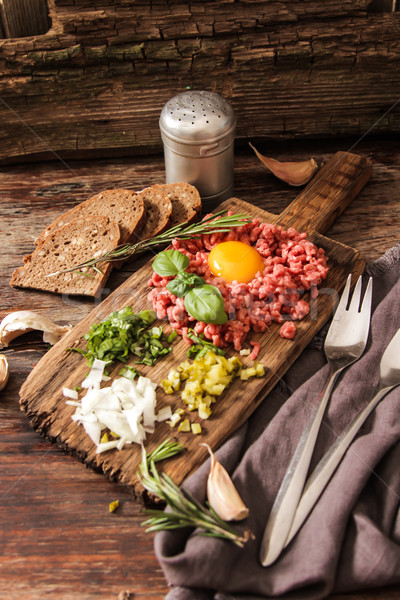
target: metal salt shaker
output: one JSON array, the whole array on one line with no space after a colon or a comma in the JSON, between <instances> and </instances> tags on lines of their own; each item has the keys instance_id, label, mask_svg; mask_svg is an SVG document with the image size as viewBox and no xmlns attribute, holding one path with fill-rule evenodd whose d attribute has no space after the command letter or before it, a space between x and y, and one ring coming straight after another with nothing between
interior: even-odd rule
<instances>
[{"instance_id":1,"label":"metal salt shaker","mask_svg":"<svg viewBox=\"0 0 400 600\"><path fill-rule=\"evenodd\" d=\"M159 122L164 148L166 183L185 182L197 187L204 204L223 200L233 195L234 173L234 141L236 121L233 109L225 99L213 92L191 90L177 95L167 102L162 110Z\"/></svg>"}]
</instances>

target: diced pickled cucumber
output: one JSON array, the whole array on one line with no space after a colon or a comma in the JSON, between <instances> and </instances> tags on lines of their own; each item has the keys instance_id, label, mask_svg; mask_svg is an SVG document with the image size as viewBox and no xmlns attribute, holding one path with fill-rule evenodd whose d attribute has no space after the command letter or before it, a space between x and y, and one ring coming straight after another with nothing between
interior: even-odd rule
<instances>
[{"instance_id":1,"label":"diced pickled cucumber","mask_svg":"<svg viewBox=\"0 0 400 600\"><path fill-rule=\"evenodd\" d=\"M240 377L241 380L245 381L254 376L261 377L265 374L264 367L259 362L254 362L252 367L244 367L239 357L235 356L228 359L224 356L215 354L212 350L208 350L204 355L200 356L192 361L186 360L175 369L171 369L167 378L162 380L160 385L168 395L181 388L181 382L185 381L184 387L181 391L181 397L186 406L186 410L191 411L197 410L200 418L207 419L211 414L211 405L216 401L216 397L222 394L234 377ZM179 431L190 431L190 423L188 419L184 419L178 426ZM172 427L178 422L180 417L174 416L169 420Z\"/></svg>"},{"instance_id":2,"label":"diced pickled cucumber","mask_svg":"<svg viewBox=\"0 0 400 600\"><path fill-rule=\"evenodd\" d=\"M250 368L242 369L240 376L240 379L243 380L247 380L251 377L257 376L256 375L256 369L253 367L248 367Z\"/></svg>"},{"instance_id":3,"label":"diced pickled cucumber","mask_svg":"<svg viewBox=\"0 0 400 600\"><path fill-rule=\"evenodd\" d=\"M217 396L221 395L224 390L225 390L226 386L222 384L210 383L209 383L207 379L206 379L204 383L202 385L202 389L208 394L212 395Z\"/></svg>"},{"instance_id":4,"label":"diced pickled cucumber","mask_svg":"<svg viewBox=\"0 0 400 600\"><path fill-rule=\"evenodd\" d=\"M178 431L181 432L189 432L191 431L191 427L189 419L184 419L178 426Z\"/></svg>"},{"instance_id":5,"label":"diced pickled cucumber","mask_svg":"<svg viewBox=\"0 0 400 600\"><path fill-rule=\"evenodd\" d=\"M260 363L255 363L256 375L257 377L261 377L265 375L265 371L264 366Z\"/></svg>"},{"instance_id":6,"label":"diced pickled cucumber","mask_svg":"<svg viewBox=\"0 0 400 600\"><path fill-rule=\"evenodd\" d=\"M211 414L211 410L209 406L203 402L200 402L199 405L198 410L198 414L201 419L208 419Z\"/></svg>"},{"instance_id":7,"label":"diced pickled cucumber","mask_svg":"<svg viewBox=\"0 0 400 600\"><path fill-rule=\"evenodd\" d=\"M177 412L175 412L167 422L170 426L172 428L181 420L182 416L182 415Z\"/></svg>"}]
</instances>

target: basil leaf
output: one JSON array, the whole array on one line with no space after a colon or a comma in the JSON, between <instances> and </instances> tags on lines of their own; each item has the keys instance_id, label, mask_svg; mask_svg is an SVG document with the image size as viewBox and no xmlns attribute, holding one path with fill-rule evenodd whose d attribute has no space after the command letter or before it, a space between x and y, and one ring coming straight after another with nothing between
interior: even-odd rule
<instances>
[{"instance_id":1,"label":"basil leaf","mask_svg":"<svg viewBox=\"0 0 400 600\"><path fill-rule=\"evenodd\" d=\"M177 274L175 279L169 282L166 286L167 289L177 297L183 297L190 291L192 287L200 286L205 284L205 280L201 277L197 275L192 273L187 273L186 271L182 271Z\"/></svg>"},{"instance_id":2,"label":"basil leaf","mask_svg":"<svg viewBox=\"0 0 400 600\"><path fill-rule=\"evenodd\" d=\"M186 294L191 290L191 286L187 283L183 281L178 277L175 278L167 283L166 288L173 294L178 297L182 297Z\"/></svg>"},{"instance_id":3,"label":"basil leaf","mask_svg":"<svg viewBox=\"0 0 400 600\"><path fill-rule=\"evenodd\" d=\"M201 277L194 273L188 273L185 271L181 271L183 272L178 273L177 277L182 281L188 284L192 287L196 287L201 285L205 285L205 280Z\"/></svg>"},{"instance_id":4,"label":"basil leaf","mask_svg":"<svg viewBox=\"0 0 400 600\"><path fill-rule=\"evenodd\" d=\"M223 298L218 288L214 286L206 284L192 289L186 295L184 299L185 308L189 314L197 320L207 323L218 324L224 324L229 319L225 311Z\"/></svg>"},{"instance_id":5,"label":"basil leaf","mask_svg":"<svg viewBox=\"0 0 400 600\"><path fill-rule=\"evenodd\" d=\"M188 283L193 287L198 287L204 285L205 285L205 280L201 277L195 274L189 274Z\"/></svg>"},{"instance_id":6,"label":"basil leaf","mask_svg":"<svg viewBox=\"0 0 400 600\"><path fill-rule=\"evenodd\" d=\"M176 275L188 267L190 261L187 256L177 250L170 249L159 253L154 260L152 266L153 270L159 275L164 277Z\"/></svg>"}]
</instances>

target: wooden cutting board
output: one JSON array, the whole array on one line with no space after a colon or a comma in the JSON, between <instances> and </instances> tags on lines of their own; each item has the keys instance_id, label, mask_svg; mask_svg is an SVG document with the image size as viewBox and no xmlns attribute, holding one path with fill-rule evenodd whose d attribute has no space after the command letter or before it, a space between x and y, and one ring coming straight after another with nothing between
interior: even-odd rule
<instances>
[{"instance_id":1,"label":"wooden cutting board","mask_svg":"<svg viewBox=\"0 0 400 600\"><path fill-rule=\"evenodd\" d=\"M180 433L161 422L145 442L149 452L168 437L174 436L186 445L186 452L163 463L162 468L179 484L207 458L207 451L199 442L207 442L214 450L249 417L332 314L333 307L349 273L353 273L356 277L363 272L364 261L357 251L322 235L368 181L373 166L368 159L352 154L339 152L331 159L292 203L279 215L274 215L234 197L226 201L218 208L251 214L265 221L307 232L311 241L324 248L329 261L329 272L316 301L312 301L310 314L302 321L297 323L297 332L294 340L281 339L278 332L280 326L274 323L268 332L249 335L249 339L258 340L261 344L259 359L267 369L265 377L243 382L237 379L214 405L212 417L202 422L203 433L198 436L188 433ZM20 403L35 429L62 449L72 453L89 466L126 486L137 495L144 493L136 475L140 459L140 448L134 444L120 451L114 450L96 455L94 446L82 427L71 420L74 408L66 404L62 394L62 386L73 388L82 382L88 370L85 359L81 355L65 351L78 342L80 347L84 347L82 336L87 333L92 323L101 321L112 312L129 305L136 311L151 307L146 297L149 290L147 283L152 271L150 262L134 274L48 351L33 370L20 390ZM175 366L186 357L187 345L180 339L174 342L172 353L152 367L141 366L141 373L156 381L166 377L170 367ZM157 389L157 408L170 404L173 411L182 405L178 394L168 395ZM190 421L196 421L195 413L189 413ZM116 374L121 367L119 363L111 374Z\"/></svg>"}]
</instances>

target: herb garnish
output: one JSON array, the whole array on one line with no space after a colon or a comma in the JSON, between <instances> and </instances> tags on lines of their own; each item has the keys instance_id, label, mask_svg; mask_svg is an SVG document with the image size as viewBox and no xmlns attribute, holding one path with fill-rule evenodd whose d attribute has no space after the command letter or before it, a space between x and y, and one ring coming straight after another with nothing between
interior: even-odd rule
<instances>
[{"instance_id":1,"label":"herb garnish","mask_svg":"<svg viewBox=\"0 0 400 600\"><path fill-rule=\"evenodd\" d=\"M203 334L196 334L193 329L189 329L187 335L195 344L191 345L187 352L188 358L199 358L205 355L209 350L213 351L216 355L225 355L225 351L221 348L217 346L205 339Z\"/></svg>"},{"instance_id":2,"label":"herb garnish","mask_svg":"<svg viewBox=\"0 0 400 600\"><path fill-rule=\"evenodd\" d=\"M192 239L204 234L208 234L229 232L232 227L241 227L252 221L253 217L246 214L242 214L226 215L227 210L222 210L205 218L200 222L189 224L186 222L179 224L169 229L163 233L152 238L139 241L133 244L127 244L121 245L97 258L93 258L67 269L58 271L45 276L50 277L63 273L78 271L85 267L93 267L97 272L101 270L95 266L101 263L123 260L129 258L133 255L137 255L151 249L155 246L166 245L172 242L175 238L180 239Z\"/></svg>"},{"instance_id":3,"label":"herb garnish","mask_svg":"<svg viewBox=\"0 0 400 600\"><path fill-rule=\"evenodd\" d=\"M130 354L134 354L139 360L136 362L152 366L158 358L167 354L171 351L171 347L165 345L169 339L164 335L161 327L154 327L150 330L148 329L156 319L156 313L151 310L145 310L135 314L130 306L121 310L111 313L106 319L97 324L93 324L84 338L87 342L86 349L74 348L69 349L84 355L91 366L95 358L102 360L108 364L118 360L125 363L128 359Z\"/></svg>"},{"instance_id":4,"label":"herb garnish","mask_svg":"<svg viewBox=\"0 0 400 600\"><path fill-rule=\"evenodd\" d=\"M186 255L182 253L177 250L166 250L168 251L161 252L156 256L153 262L153 270L162 277L176 275L180 272L187 268L189 264L189 259Z\"/></svg>"},{"instance_id":5,"label":"herb garnish","mask_svg":"<svg viewBox=\"0 0 400 600\"><path fill-rule=\"evenodd\" d=\"M130 380L134 380L137 375L139 375L139 373L135 367L129 366L124 366L118 373L118 375L125 378Z\"/></svg>"},{"instance_id":6,"label":"herb garnish","mask_svg":"<svg viewBox=\"0 0 400 600\"><path fill-rule=\"evenodd\" d=\"M228 316L225 311L223 298L219 288L208 284L192 288L184 298L185 307L188 313L197 320L207 323L223 325L227 322Z\"/></svg>"},{"instance_id":7,"label":"herb garnish","mask_svg":"<svg viewBox=\"0 0 400 600\"><path fill-rule=\"evenodd\" d=\"M207 323L218 324L225 324L228 319L224 306L224 301L221 293L217 287L205 283L203 278L195 274L184 271L189 265L189 258L178 250L167 250L159 253L153 262L153 270L159 275L165 277L175 276L175 278L167 283L166 288L176 296L183 297L186 311L197 320Z\"/></svg>"},{"instance_id":8,"label":"herb garnish","mask_svg":"<svg viewBox=\"0 0 400 600\"><path fill-rule=\"evenodd\" d=\"M218 516L210 506L204 507L183 488L179 488L166 473L159 474L155 466L155 462L174 455L181 451L182 446L166 439L154 452L147 456L144 447L142 447L142 460L140 464L140 470L139 477L143 485L148 492L164 501L168 507L168 511L157 509L147 509L143 511L150 516L142 525L147 527L146 531L151 532L176 529L191 526L197 530L198 535L223 539L231 541L242 548L249 537L248 531L241 535L232 527Z\"/></svg>"}]
</instances>

